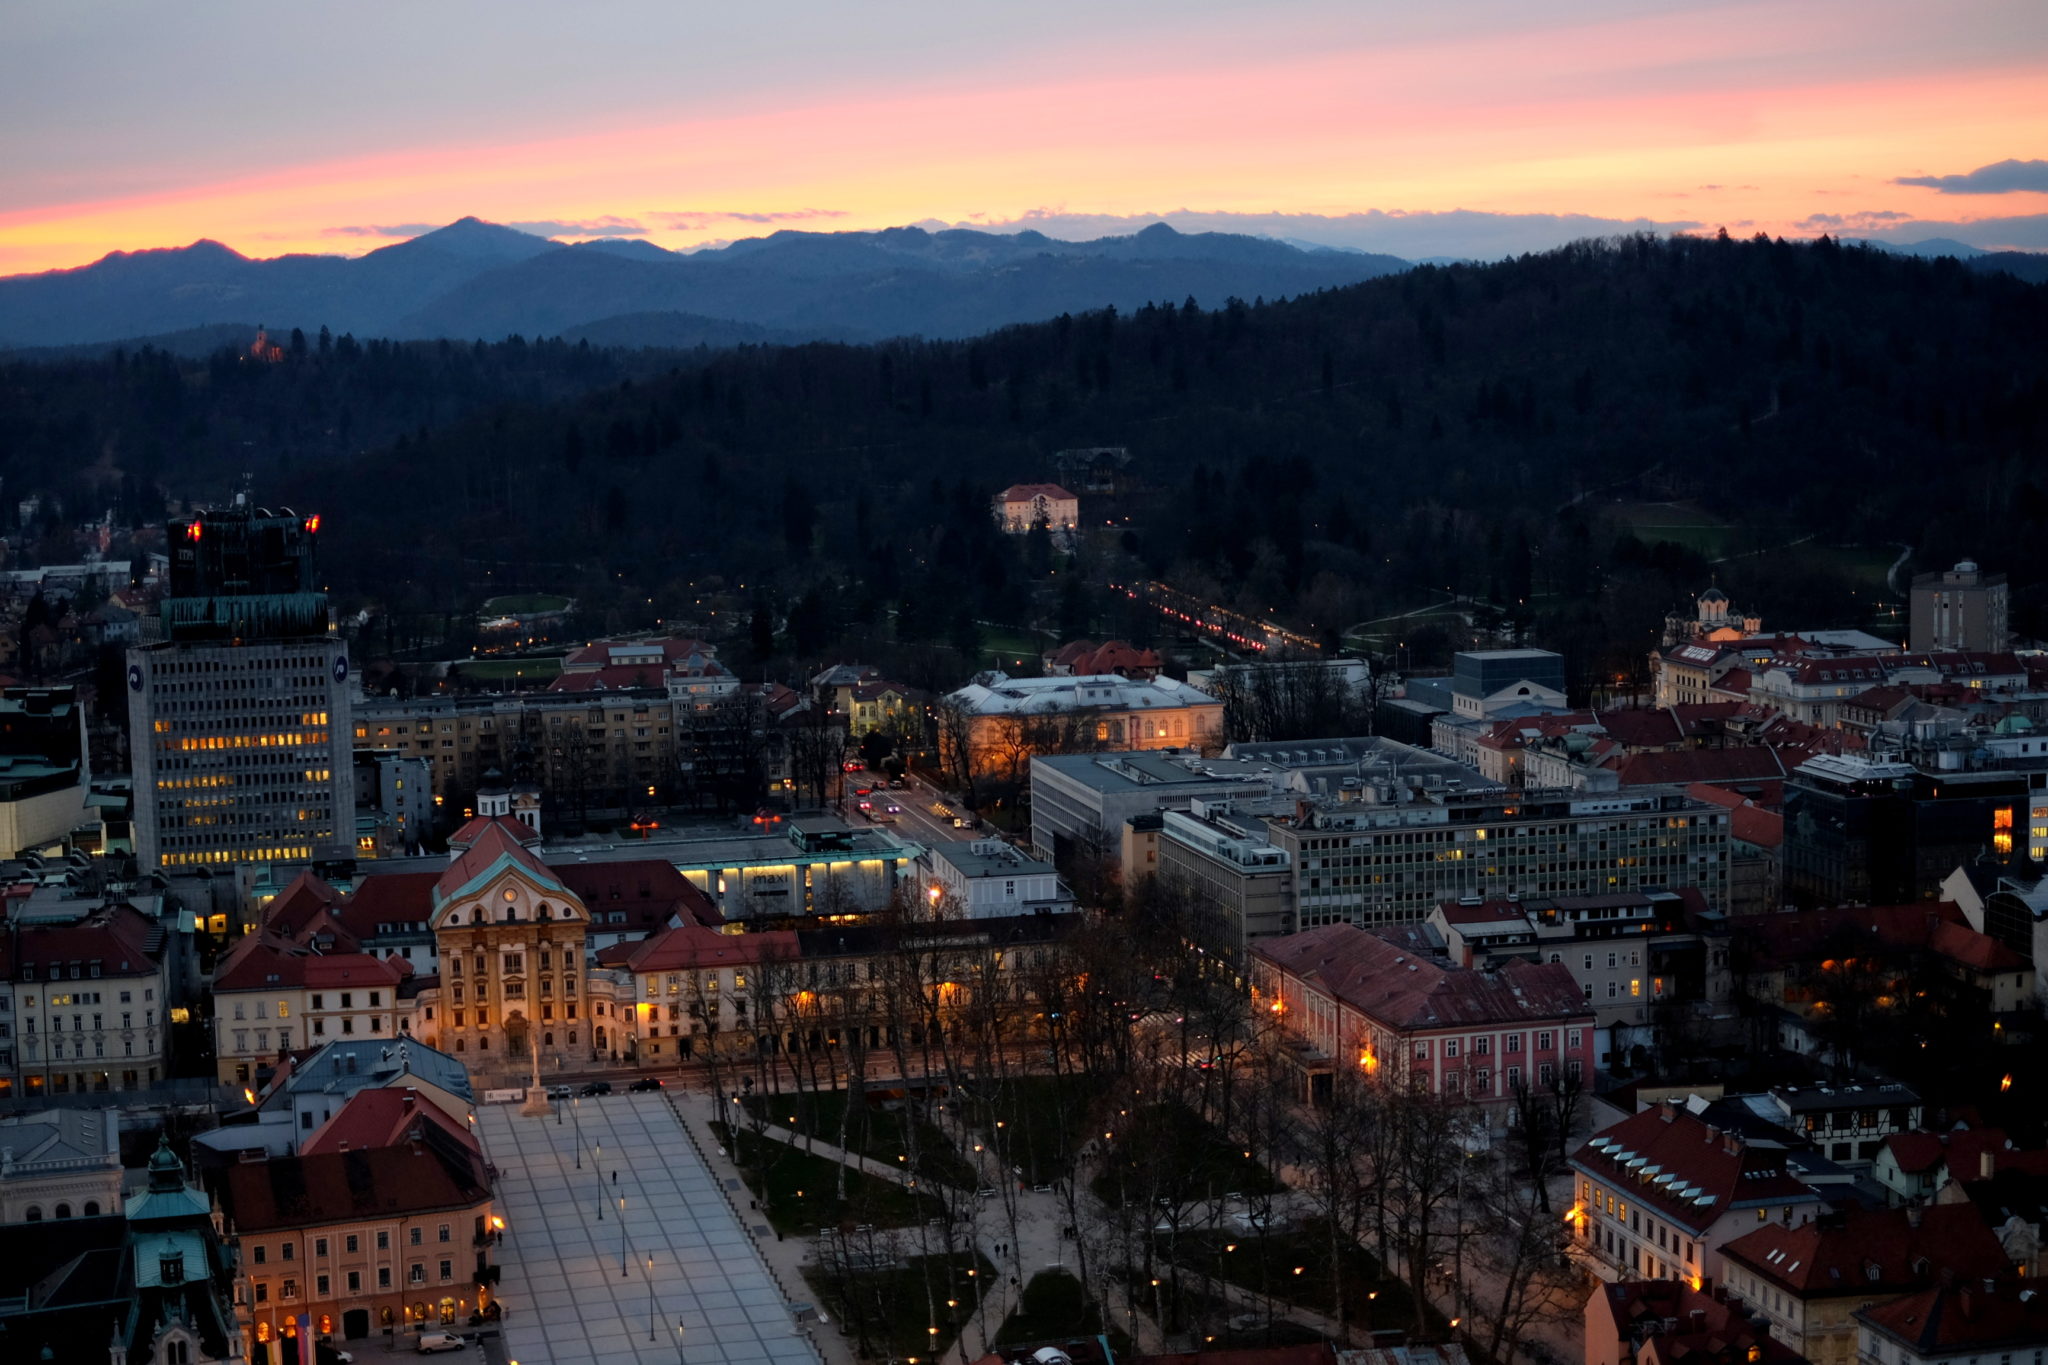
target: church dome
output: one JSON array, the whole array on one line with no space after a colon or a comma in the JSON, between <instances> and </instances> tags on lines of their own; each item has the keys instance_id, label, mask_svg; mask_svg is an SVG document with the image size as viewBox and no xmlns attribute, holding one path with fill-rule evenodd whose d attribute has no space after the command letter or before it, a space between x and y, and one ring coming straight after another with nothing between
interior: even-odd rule
<instances>
[{"instance_id":1,"label":"church dome","mask_svg":"<svg viewBox=\"0 0 2048 1365\"><path fill-rule=\"evenodd\" d=\"M1729 599L1726 593L1715 586L1704 591L1698 600L1702 603L1727 603Z\"/></svg>"}]
</instances>

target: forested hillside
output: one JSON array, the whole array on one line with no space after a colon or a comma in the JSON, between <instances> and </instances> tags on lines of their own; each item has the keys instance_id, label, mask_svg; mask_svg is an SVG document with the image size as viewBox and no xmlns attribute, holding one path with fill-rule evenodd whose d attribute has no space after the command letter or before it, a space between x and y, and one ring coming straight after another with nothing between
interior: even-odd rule
<instances>
[{"instance_id":1,"label":"forested hillside","mask_svg":"<svg viewBox=\"0 0 2048 1365\"><path fill-rule=\"evenodd\" d=\"M2043 287L1958 266L1818 243L1640 239L1580 245L1490 266L1431 267L1279 303L1186 299L1011 328L974 341L626 354L561 344L309 346L267 366L233 354L193 363L151 354L0 371L0 444L8 490L58 484L220 494L234 470L254 468L262 497L327 514L326 564L340 592L405 612L459 612L510 586L560 589L620 621L691 618L708 585L757 603L780 637L755 644L815 656L845 630L965 645L990 623L1145 630L1101 585L1152 577L1335 640L1350 626L1459 593L1487 598L1573 659L1580 682L1630 666L1672 602L1712 577L1777 627L1879 622L1883 566L1910 545L1912 569L1971 555L2015 577L2017 628L2043 634L2040 541L2048 529L2048 306ZM1136 487L1082 502L1093 532L1066 574L1040 541L994 534L986 497L1012 481L1052 478L1055 450L1126 445ZM1446 642L1418 630L1422 653Z\"/></svg>"}]
</instances>

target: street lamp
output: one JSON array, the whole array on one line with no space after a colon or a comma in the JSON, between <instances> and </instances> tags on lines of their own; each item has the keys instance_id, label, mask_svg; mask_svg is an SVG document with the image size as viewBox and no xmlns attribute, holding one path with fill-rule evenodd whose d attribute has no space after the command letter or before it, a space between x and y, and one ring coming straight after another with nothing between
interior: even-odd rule
<instances>
[{"instance_id":1,"label":"street lamp","mask_svg":"<svg viewBox=\"0 0 2048 1365\"><path fill-rule=\"evenodd\" d=\"M687 1365L684 1354L684 1348L686 1325L682 1320L677 1323L677 1344L679 1365Z\"/></svg>"},{"instance_id":2,"label":"street lamp","mask_svg":"<svg viewBox=\"0 0 2048 1365\"><path fill-rule=\"evenodd\" d=\"M600 1190L603 1190L602 1177L602 1142L595 1144L593 1164L600 1181ZM605 1207L606 1201L601 1192L598 1210L598 1221L603 1221L605 1217Z\"/></svg>"},{"instance_id":3,"label":"street lamp","mask_svg":"<svg viewBox=\"0 0 2048 1365\"><path fill-rule=\"evenodd\" d=\"M656 1339L655 1293L652 1279L653 1257L649 1254L646 1260L646 1269L649 1297L649 1341L653 1343Z\"/></svg>"},{"instance_id":4,"label":"street lamp","mask_svg":"<svg viewBox=\"0 0 2048 1365\"><path fill-rule=\"evenodd\" d=\"M623 1278L629 1274L628 1263L627 1229L624 1219L625 1213L626 1197L622 1195L619 1199L619 1218L621 1233L621 1274Z\"/></svg>"}]
</instances>

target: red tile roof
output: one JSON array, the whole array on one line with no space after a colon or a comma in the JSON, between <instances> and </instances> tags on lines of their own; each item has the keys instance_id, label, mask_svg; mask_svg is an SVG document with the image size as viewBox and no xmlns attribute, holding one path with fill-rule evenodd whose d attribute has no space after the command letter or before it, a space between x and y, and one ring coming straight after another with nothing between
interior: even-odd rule
<instances>
[{"instance_id":1,"label":"red tile roof","mask_svg":"<svg viewBox=\"0 0 2048 1365\"><path fill-rule=\"evenodd\" d=\"M1564 965L1513 960L1494 972L1449 966L1385 935L1338 923L1254 943L1252 952L1292 977L1308 984L1386 1027L1406 1031L1591 1015L1581 989Z\"/></svg>"},{"instance_id":2,"label":"red tile roof","mask_svg":"<svg viewBox=\"0 0 2048 1365\"><path fill-rule=\"evenodd\" d=\"M472 1166L447 1159L428 1144L407 1145L240 1163L227 1168L222 1201L236 1229L244 1235L323 1224L391 1218L406 1214L471 1209L491 1197Z\"/></svg>"},{"instance_id":3,"label":"red tile roof","mask_svg":"<svg viewBox=\"0 0 2048 1365\"><path fill-rule=\"evenodd\" d=\"M1783 777L1786 769L1775 750L1765 746L1641 753L1623 759L1618 768L1619 785L1630 786L1709 782L1714 783L1740 782Z\"/></svg>"},{"instance_id":4,"label":"red tile roof","mask_svg":"<svg viewBox=\"0 0 2048 1365\"><path fill-rule=\"evenodd\" d=\"M14 936L14 968L35 967L38 979L55 980L75 966L84 970L96 966L102 976L132 976L152 974L156 969L155 955L161 950L162 930L130 905L116 904L100 908L78 922L63 924L24 924Z\"/></svg>"},{"instance_id":5,"label":"red tile roof","mask_svg":"<svg viewBox=\"0 0 2048 1365\"><path fill-rule=\"evenodd\" d=\"M213 985L215 992L274 989L396 988L403 976L388 960L366 953L320 954L261 932L243 937L217 964Z\"/></svg>"},{"instance_id":6,"label":"red tile roof","mask_svg":"<svg viewBox=\"0 0 2048 1365\"><path fill-rule=\"evenodd\" d=\"M1719 1131L1697 1117L1667 1102L1637 1113L1601 1131L1575 1152L1571 1164L1623 1197L1655 1208L1666 1218L1697 1233L1704 1231L1731 1208L1817 1204L1820 1198L1785 1169L1783 1148L1750 1146L1736 1133Z\"/></svg>"},{"instance_id":7,"label":"red tile roof","mask_svg":"<svg viewBox=\"0 0 2048 1365\"><path fill-rule=\"evenodd\" d=\"M1936 1205L1916 1209L1854 1210L1826 1215L1793 1228L1770 1222L1723 1245L1722 1253L1786 1292L1805 1298L1869 1295L1876 1292L1897 1292L1930 1283L1934 1274L1943 1271L1966 1277L1998 1276L2011 1265L1999 1241L1973 1206L1965 1204Z\"/></svg>"},{"instance_id":8,"label":"red tile roof","mask_svg":"<svg viewBox=\"0 0 2048 1365\"><path fill-rule=\"evenodd\" d=\"M714 902L677 870L673 863L660 859L636 859L612 862L568 863L550 867L559 881L582 900L591 915L591 927L617 930L620 926L606 922L611 912L626 911L628 927L644 934L666 928L671 917L679 915L684 924L719 925L725 918Z\"/></svg>"},{"instance_id":9,"label":"red tile roof","mask_svg":"<svg viewBox=\"0 0 2048 1365\"><path fill-rule=\"evenodd\" d=\"M1776 1365L1796 1365L1805 1359L1750 1321L1748 1309L1718 1286L1697 1290L1681 1279L1602 1283L1594 1294L1604 1297L1606 1314L1621 1334L1616 1341L1640 1342L1637 1365L1654 1361L1714 1362L1718 1365L1749 1365L1753 1359ZM1587 1353L1605 1358L1610 1353L1603 1349ZM1677 1327L1666 1331L1665 1323L1674 1321Z\"/></svg>"},{"instance_id":10,"label":"red tile roof","mask_svg":"<svg viewBox=\"0 0 2048 1365\"><path fill-rule=\"evenodd\" d=\"M423 1134L422 1125L430 1124L442 1130L442 1135L481 1155L481 1146L472 1131L434 1103L420 1099L416 1091L387 1087L358 1091L329 1120L316 1129L300 1144L299 1156L399 1146Z\"/></svg>"},{"instance_id":11,"label":"red tile roof","mask_svg":"<svg viewBox=\"0 0 2048 1365\"><path fill-rule=\"evenodd\" d=\"M343 925L360 940L376 935L384 925L417 925L424 929L431 916L433 887L440 875L439 871L413 873L372 873L359 880L338 916Z\"/></svg>"},{"instance_id":12,"label":"red tile roof","mask_svg":"<svg viewBox=\"0 0 2048 1365\"><path fill-rule=\"evenodd\" d=\"M1872 1327L1906 1343L1920 1357L1998 1352L2002 1348L2028 1347L2037 1349L2048 1340L2048 1295L2010 1283L1988 1290L1981 1283L1944 1285L1860 1311L1857 1316Z\"/></svg>"},{"instance_id":13,"label":"red tile roof","mask_svg":"<svg viewBox=\"0 0 2048 1365\"><path fill-rule=\"evenodd\" d=\"M434 887L435 902L458 895L476 879L484 875L502 859L511 861L549 885L558 880L532 849L533 831L520 821L509 817L489 817L471 821L464 829L465 833L475 828L468 845L437 878Z\"/></svg>"},{"instance_id":14,"label":"red tile roof","mask_svg":"<svg viewBox=\"0 0 2048 1365\"><path fill-rule=\"evenodd\" d=\"M998 498L1005 503L1028 502L1040 496L1053 500L1073 500L1075 495L1056 484L1049 483L1014 484L999 493Z\"/></svg>"},{"instance_id":15,"label":"red tile roof","mask_svg":"<svg viewBox=\"0 0 2048 1365\"><path fill-rule=\"evenodd\" d=\"M729 935L695 925L668 930L638 941L620 942L598 952L598 961L605 966L623 966L637 973L676 971L709 967L747 966L770 960L794 960L799 955L797 933L785 930Z\"/></svg>"}]
</instances>

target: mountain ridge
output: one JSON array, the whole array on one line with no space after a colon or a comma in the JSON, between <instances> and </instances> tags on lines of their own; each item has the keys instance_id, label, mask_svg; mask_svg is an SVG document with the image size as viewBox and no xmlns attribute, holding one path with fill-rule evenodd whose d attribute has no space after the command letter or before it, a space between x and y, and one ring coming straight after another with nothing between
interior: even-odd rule
<instances>
[{"instance_id":1,"label":"mountain ridge","mask_svg":"<svg viewBox=\"0 0 2048 1365\"><path fill-rule=\"evenodd\" d=\"M0 279L0 350L80 345L235 324L417 339L552 335L628 314L677 313L764 329L789 339L855 339L898 335L967 336L1014 323L1107 306L1129 308L1164 298L1282 296L1349 284L1408 268L1398 257L1309 251L1276 240L1224 233L1182 233L1162 222L1123 236L1070 243L1038 234L910 227L824 233L787 229L693 253L674 253L636 238L570 245L468 216L356 257L297 254L252 259L208 238L180 247L113 253L87 266Z\"/></svg>"}]
</instances>

